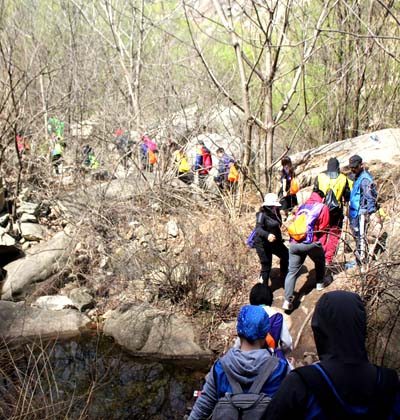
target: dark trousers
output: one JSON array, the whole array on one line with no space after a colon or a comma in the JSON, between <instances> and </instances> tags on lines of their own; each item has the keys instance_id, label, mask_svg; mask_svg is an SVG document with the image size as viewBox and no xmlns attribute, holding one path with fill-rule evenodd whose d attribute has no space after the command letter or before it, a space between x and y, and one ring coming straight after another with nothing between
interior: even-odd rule
<instances>
[{"instance_id":1,"label":"dark trousers","mask_svg":"<svg viewBox=\"0 0 400 420\"><path fill-rule=\"evenodd\" d=\"M281 242L269 242L265 240L255 242L255 248L260 260L261 266L260 276L262 277L264 284L268 285L272 264L272 256L274 255L280 258L280 278L284 280L288 271L289 252L287 247Z\"/></svg>"}]
</instances>

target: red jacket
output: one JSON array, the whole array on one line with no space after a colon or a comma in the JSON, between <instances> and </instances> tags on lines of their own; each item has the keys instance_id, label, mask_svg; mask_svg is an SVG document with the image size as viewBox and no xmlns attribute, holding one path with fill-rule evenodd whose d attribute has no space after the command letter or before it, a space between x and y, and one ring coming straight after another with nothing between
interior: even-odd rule
<instances>
[{"instance_id":1,"label":"red jacket","mask_svg":"<svg viewBox=\"0 0 400 420\"><path fill-rule=\"evenodd\" d=\"M324 205L314 227L314 231L313 242L320 241L324 249L328 237L327 232L329 225L329 211L328 206ZM323 199L315 192L312 192L310 197L305 204L323 203Z\"/></svg>"}]
</instances>

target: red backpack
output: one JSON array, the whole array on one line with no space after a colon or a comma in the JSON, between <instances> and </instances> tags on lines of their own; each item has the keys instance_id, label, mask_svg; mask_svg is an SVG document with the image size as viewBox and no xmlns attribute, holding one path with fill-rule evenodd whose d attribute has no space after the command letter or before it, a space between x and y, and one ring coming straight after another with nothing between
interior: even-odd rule
<instances>
[{"instance_id":1,"label":"red backpack","mask_svg":"<svg viewBox=\"0 0 400 420\"><path fill-rule=\"evenodd\" d=\"M203 147L202 149L203 159L203 163L202 165L204 169L204 171L208 173L208 172L212 167L212 160L211 153L207 148Z\"/></svg>"}]
</instances>

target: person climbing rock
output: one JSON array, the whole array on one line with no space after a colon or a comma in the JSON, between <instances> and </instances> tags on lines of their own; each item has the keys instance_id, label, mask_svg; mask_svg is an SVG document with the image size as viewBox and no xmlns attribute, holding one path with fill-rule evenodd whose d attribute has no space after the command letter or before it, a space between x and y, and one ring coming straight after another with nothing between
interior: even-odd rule
<instances>
[{"instance_id":1,"label":"person climbing rock","mask_svg":"<svg viewBox=\"0 0 400 420\"><path fill-rule=\"evenodd\" d=\"M349 202L351 188L353 183L347 176L340 172L340 165L338 159L334 158L330 158L327 164L327 170L318 175L315 180L314 186L314 190L321 190L325 195L325 202L329 209L329 219L328 236L325 247L325 257L327 266L331 264L335 256L337 247L341 236L344 216L344 204ZM334 197L330 199L329 199L332 193Z\"/></svg>"},{"instance_id":2,"label":"person climbing rock","mask_svg":"<svg viewBox=\"0 0 400 420\"><path fill-rule=\"evenodd\" d=\"M323 203L324 193L319 190L312 193L310 197L305 204L299 207L292 225L296 229L297 220L300 221L302 216L304 222L304 226L299 226L300 230L299 234L300 238L295 237L291 232L291 226L288 227L288 231L291 236L289 248L289 266L287 275L285 279L285 299L282 308L283 310L293 310L294 291L297 278L303 264L307 256L311 258L315 264L317 290L321 290L329 283L325 276L325 255L323 247L325 244L327 236L326 230L329 226L329 208Z\"/></svg>"},{"instance_id":3,"label":"person climbing rock","mask_svg":"<svg viewBox=\"0 0 400 420\"><path fill-rule=\"evenodd\" d=\"M282 281L285 279L288 269L289 256L288 249L284 244L281 231L282 220L279 211L281 205L277 195L273 193L269 193L265 195L264 201L256 215L256 230L254 240L254 245L261 264L260 276L264 284L268 285L272 266L272 256L275 255L280 259L280 277Z\"/></svg>"},{"instance_id":4,"label":"person climbing rock","mask_svg":"<svg viewBox=\"0 0 400 420\"><path fill-rule=\"evenodd\" d=\"M281 161L282 168L280 173L279 186L279 190L278 195L280 200L281 206L281 212L282 216L285 221L290 212L298 203L296 194L291 193L291 181L295 178L295 174L292 162L289 156L284 156Z\"/></svg>"},{"instance_id":5,"label":"person climbing rock","mask_svg":"<svg viewBox=\"0 0 400 420\"><path fill-rule=\"evenodd\" d=\"M358 155L353 155L349 160L349 166L355 177L350 196L349 215L350 226L356 242L356 259L357 265L361 266L366 260L368 253L368 249L367 233L370 216L377 211L377 192L372 175L364 168L362 158Z\"/></svg>"}]
</instances>

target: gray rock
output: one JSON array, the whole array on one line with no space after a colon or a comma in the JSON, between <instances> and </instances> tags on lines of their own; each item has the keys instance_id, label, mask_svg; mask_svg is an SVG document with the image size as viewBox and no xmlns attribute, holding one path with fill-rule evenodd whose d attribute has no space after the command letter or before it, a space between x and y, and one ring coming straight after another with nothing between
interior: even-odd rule
<instances>
[{"instance_id":1,"label":"gray rock","mask_svg":"<svg viewBox=\"0 0 400 420\"><path fill-rule=\"evenodd\" d=\"M179 229L176 220L172 219L168 221L166 225L166 230L168 234L169 235L173 237L177 237L179 233Z\"/></svg>"},{"instance_id":2,"label":"gray rock","mask_svg":"<svg viewBox=\"0 0 400 420\"><path fill-rule=\"evenodd\" d=\"M51 295L49 296L42 296L37 299L31 306L43 309L56 311L61 310L75 306L72 300L66 296L60 295Z\"/></svg>"},{"instance_id":3,"label":"gray rock","mask_svg":"<svg viewBox=\"0 0 400 420\"><path fill-rule=\"evenodd\" d=\"M3 211L3 210L5 206L5 190L3 186L2 178L0 176L0 212Z\"/></svg>"},{"instance_id":4,"label":"gray rock","mask_svg":"<svg viewBox=\"0 0 400 420\"><path fill-rule=\"evenodd\" d=\"M90 295L87 291L80 288L75 288L77 289L72 289L69 293L69 298L73 303L73 304L79 311L84 312L85 310L93 308L95 306L95 302L93 296Z\"/></svg>"},{"instance_id":5,"label":"gray rock","mask_svg":"<svg viewBox=\"0 0 400 420\"><path fill-rule=\"evenodd\" d=\"M22 223L20 224L21 230L21 234L24 239L31 241L38 241L43 240L45 235L45 231L43 227L38 224L34 223Z\"/></svg>"},{"instance_id":6,"label":"gray rock","mask_svg":"<svg viewBox=\"0 0 400 420\"><path fill-rule=\"evenodd\" d=\"M0 337L5 340L20 340L25 341L37 338L48 339L55 339L68 338L78 336L84 331L89 329L91 322L89 318L75 310L70 309L61 311L52 311L29 307L23 302L13 303L15 302L0 301Z\"/></svg>"},{"instance_id":7,"label":"gray rock","mask_svg":"<svg viewBox=\"0 0 400 420\"><path fill-rule=\"evenodd\" d=\"M400 128L395 129L385 129L372 133L367 133L357 137L327 144L291 155L291 159L296 166L296 173L299 174L299 180L302 186L311 185L317 175L326 169L327 161L332 157L336 157L339 161L341 169L348 167L349 157L357 153L359 154L367 165L372 161L377 161L390 164L397 165L400 154ZM372 138L374 134L378 137L379 141L374 141Z\"/></svg>"},{"instance_id":8,"label":"gray rock","mask_svg":"<svg viewBox=\"0 0 400 420\"><path fill-rule=\"evenodd\" d=\"M28 241L24 241L22 244L22 249L23 251L27 251L32 245L32 242Z\"/></svg>"},{"instance_id":9,"label":"gray rock","mask_svg":"<svg viewBox=\"0 0 400 420\"><path fill-rule=\"evenodd\" d=\"M8 223L9 219L9 213L6 213L0 216L0 226L2 227L6 227Z\"/></svg>"},{"instance_id":10,"label":"gray rock","mask_svg":"<svg viewBox=\"0 0 400 420\"><path fill-rule=\"evenodd\" d=\"M183 316L162 311L153 308L146 304L132 307L125 312L117 311L113 312L112 316L105 321L104 330L105 334L113 337L117 343L124 347L135 354L142 355L152 355L156 357L165 357L176 358L180 357L195 358L209 356L209 351L203 350L195 341L195 336L193 328L189 320Z\"/></svg>"},{"instance_id":11,"label":"gray rock","mask_svg":"<svg viewBox=\"0 0 400 420\"><path fill-rule=\"evenodd\" d=\"M20 222L23 223L37 223L37 217L34 215L27 213L23 213L20 218Z\"/></svg>"},{"instance_id":12,"label":"gray rock","mask_svg":"<svg viewBox=\"0 0 400 420\"><path fill-rule=\"evenodd\" d=\"M37 216L39 212L39 204L30 202L22 202L20 206L17 209L17 216L20 216L25 213L32 215Z\"/></svg>"},{"instance_id":13,"label":"gray rock","mask_svg":"<svg viewBox=\"0 0 400 420\"><path fill-rule=\"evenodd\" d=\"M34 246L30 249L29 254L25 257L7 264L4 269L8 272L3 284L1 298L7 300L11 299L15 295L21 294L26 286L46 279L58 271L63 267L70 254L70 250L73 238L62 231L56 234L50 241Z\"/></svg>"},{"instance_id":14,"label":"gray rock","mask_svg":"<svg viewBox=\"0 0 400 420\"><path fill-rule=\"evenodd\" d=\"M16 240L11 236L6 233L5 229L4 229L0 227L0 245L7 246L13 246L16 244Z\"/></svg>"}]
</instances>

